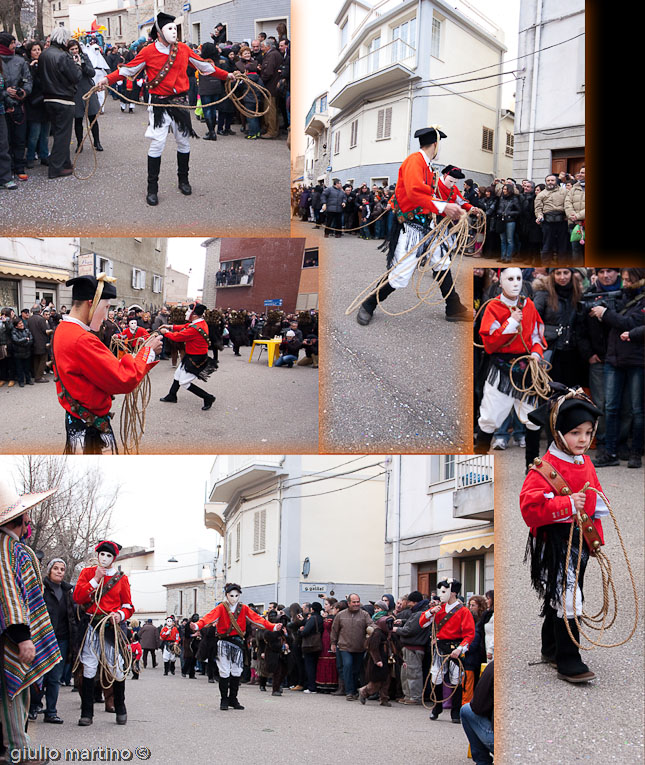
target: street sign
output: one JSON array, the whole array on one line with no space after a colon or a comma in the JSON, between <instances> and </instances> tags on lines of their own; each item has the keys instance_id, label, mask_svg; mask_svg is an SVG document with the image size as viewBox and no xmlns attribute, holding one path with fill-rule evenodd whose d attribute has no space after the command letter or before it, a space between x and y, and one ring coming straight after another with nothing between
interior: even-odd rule
<instances>
[{"instance_id":1,"label":"street sign","mask_svg":"<svg viewBox=\"0 0 645 765\"><path fill-rule=\"evenodd\" d=\"M77 261L78 269L78 275L95 275L95 253L89 253L87 254L80 254Z\"/></svg>"},{"instance_id":2,"label":"street sign","mask_svg":"<svg viewBox=\"0 0 645 765\"><path fill-rule=\"evenodd\" d=\"M302 586L303 592L310 593L321 593L323 594L327 592L327 585L322 585L306 584Z\"/></svg>"},{"instance_id":3,"label":"street sign","mask_svg":"<svg viewBox=\"0 0 645 765\"><path fill-rule=\"evenodd\" d=\"M270 299L264 301L264 305L265 307L272 306L282 306L282 299Z\"/></svg>"},{"instance_id":4,"label":"street sign","mask_svg":"<svg viewBox=\"0 0 645 765\"><path fill-rule=\"evenodd\" d=\"M182 9L184 12L188 12L191 10L191 6L189 2L183 4Z\"/></svg>"}]
</instances>

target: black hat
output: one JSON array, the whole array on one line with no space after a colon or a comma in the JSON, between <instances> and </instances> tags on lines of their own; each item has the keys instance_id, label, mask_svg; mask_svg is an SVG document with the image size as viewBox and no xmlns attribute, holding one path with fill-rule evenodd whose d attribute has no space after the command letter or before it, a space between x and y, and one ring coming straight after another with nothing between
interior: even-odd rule
<instances>
[{"instance_id":1,"label":"black hat","mask_svg":"<svg viewBox=\"0 0 645 765\"><path fill-rule=\"evenodd\" d=\"M151 29L149 34L152 39L157 39L160 31L165 25L171 23L175 21L176 17L160 11L157 15L154 25Z\"/></svg>"},{"instance_id":2,"label":"black hat","mask_svg":"<svg viewBox=\"0 0 645 765\"><path fill-rule=\"evenodd\" d=\"M95 276L87 275L82 275L66 281L66 286L72 286L72 300L93 300L95 296L98 284L98 280ZM112 299L117 297L116 289L113 283L107 282L103 282L103 289L101 299Z\"/></svg>"},{"instance_id":3,"label":"black hat","mask_svg":"<svg viewBox=\"0 0 645 765\"><path fill-rule=\"evenodd\" d=\"M461 589L461 582L453 578L449 578L439 581L437 584L437 589L450 587L451 592L458 594Z\"/></svg>"},{"instance_id":4,"label":"black hat","mask_svg":"<svg viewBox=\"0 0 645 765\"><path fill-rule=\"evenodd\" d=\"M414 137L419 139L420 146L422 147L437 142L438 138L445 138L447 137L445 133L432 127L428 127L426 128L421 128L414 133Z\"/></svg>"},{"instance_id":5,"label":"black hat","mask_svg":"<svg viewBox=\"0 0 645 765\"><path fill-rule=\"evenodd\" d=\"M237 590L240 594L242 593L242 589L240 585L235 583L226 583L224 590L225 594L228 594L234 590Z\"/></svg>"},{"instance_id":6,"label":"black hat","mask_svg":"<svg viewBox=\"0 0 645 765\"><path fill-rule=\"evenodd\" d=\"M556 394L528 415L529 419L535 424L545 427L555 438L557 434L566 434L584 422L590 422L594 425L602 414L601 410L594 405L591 399L584 394L581 389L570 389L563 385L550 383ZM551 425L553 410L558 406L555 421L555 433Z\"/></svg>"},{"instance_id":7,"label":"black hat","mask_svg":"<svg viewBox=\"0 0 645 765\"><path fill-rule=\"evenodd\" d=\"M15 41L16 39L10 32L6 31L2 31L0 34L0 45L7 47L11 44L11 42Z\"/></svg>"},{"instance_id":8,"label":"black hat","mask_svg":"<svg viewBox=\"0 0 645 765\"><path fill-rule=\"evenodd\" d=\"M117 543L112 541L104 540L99 543L95 548L96 553L105 552L112 554L116 558L123 547Z\"/></svg>"},{"instance_id":9,"label":"black hat","mask_svg":"<svg viewBox=\"0 0 645 765\"><path fill-rule=\"evenodd\" d=\"M418 591L413 591L408 594L407 599L409 601L417 603L421 602L423 599L423 595Z\"/></svg>"},{"instance_id":10,"label":"black hat","mask_svg":"<svg viewBox=\"0 0 645 765\"><path fill-rule=\"evenodd\" d=\"M455 179L460 180L465 178L465 176L461 169L455 166L451 165L446 165L441 172L444 175L448 175Z\"/></svg>"},{"instance_id":11,"label":"black hat","mask_svg":"<svg viewBox=\"0 0 645 765\"><path fill-rule=\"evenodd\" d=\"M206 305L202 304L196 304L193 310L193 313L198 316L202 316L205 312L207 309Z\"/></svg>"}]
</instances>

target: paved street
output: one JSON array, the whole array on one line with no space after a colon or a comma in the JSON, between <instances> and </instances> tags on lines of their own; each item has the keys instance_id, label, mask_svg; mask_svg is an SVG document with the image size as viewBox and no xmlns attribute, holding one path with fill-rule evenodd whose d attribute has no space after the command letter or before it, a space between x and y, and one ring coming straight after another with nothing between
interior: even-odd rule
<instances>
[{"instance_id":1,"label":"paved street","mask_svg":"<svg viewBox=\"0 0 645 765\"><path fill-rule=\"evenodd\" d=\"M519 511L518 497L524 474L522 449L513 448L501 453L496 452L496 538L501 541L495 549L496 639L495 653L498 687L496 695L496 721L502 732L496 743L496 753L503 763L521 762L566 765L580 761L633 764L642 761L643 753L643 550L643 471L621 467L598 469L598 476L616 514L630 557L640 595L641 626L630 642L618 648L583 651L583 659L597 676L595 681L577 686L559 680L554 669L546 664L528 665L540 661L540 625L538 599L530 586L529 571L523 560L527 531ZM634 606L630 583L615 530L610 518L603 521L607 553L610 557L618 589L619 611L617 626L606 633L603 642L618 642L627 635L633 623ZM595 613L601 605L600 574L596 563L590 559L585 580L586 612Z\"/></svg>"},{"instance_id":2,"label":"paved street","mask_svg":"<svg viewBox=\"0 0 645 765\"><path fill-rule=\"evenodd\" d=\"M321 441L324 449L363 452L449 451L469 448L471 371L471 326L467 323L449 323L444 320L444 305L422 306L402 316L389 317L378 308L369 327L360 326L356 321L356 313L346 317L345 310L356 295L385 270L385 255L377 250L379 242L362 240L350 235L324 239L322 229L314 230L312 225L293 221L292 234L316 239L322 248L324 268L322 292L326 316L322 331L324 342L324 366L321 405ZM457 287L464 305L472 304L471 260L466 258L457 279ZM415 303L416 294L412 285L388 297L387 308L391 311L401 310Z\"/></svg>"},{"instance_id":3,"label":"paved street","mask_svg":"<svg viewBox=\"0 0 645 765\"><path fill-rule=\"evenodd\" d=\"M460 726L450 724L447 711L441 716L447 718L432 724L424 707L408 707L394 703L391 708L384 708L374 701L365 705L322 694L314 696L285 690L280 698L259 691L258 686L241 686L239 698L246 710L221 712L219 708L219 687L198 674L195 680L174 676L163 677L163 667L152 670L149 666L138 681L126 681L127 726L116 726L114 715L103 712L103 705L95 705L94 723L89 729L77 726L80 704L79 695L64 686L61 690L57 712L66 722L60 726L42 724L42 717L28 727L33 746L48 746L61 749L105 746L125 748L147 747L151 753L148 762L163 765L179 762L221 762L234 756L251 765L281 764L292 765L329 759L354 765L371 765L385 756L414 765L437 761L432 754L433 738L441 737L441 765L462 765L466 762L467 740ZM132 762L142 761L135 755Z\"/></svg>"},{"instance_id":4,"label":"paved street","mask_svg":"<svg viewBox=\"0 0 645 765\"><path fill-rule=\"evenodd\" d=\"M309 367L268 367L266 352L258 362L258 348L249 364L250 347L241 347L241 358L234 357L232 347L221 352L219 369L211 375L207 383L197 383L218 398L210 411L201 412L202 400L182 389L178 392L178 404L162 403L158 399L167 394L175 371L169 361L161 361L150 373L152 392L146 415L146 429L140 450L145 453L225 453L234 452L273 453L287 451L314 453L318 452L318 370ZM0 388L0 452L5 453L62 453L65 439L63 411L57 401L54 383L50 375L50 384L8 388L6 384ZM115 414L113 425L122 452L118 429L123 396L117 396L112 410Z\"/></svg>"},{"instance_id":5,"label":"paved street","mask_svg":"<svg viewBox=\"0 0 645 765\"><path fill-rule=\"evenodd\" d=\"M96 154L98 166L95 174L85 182L74 177L47 180L47 168L38 164L29 173L29 181L19 183L19 190L1 193L0 214L4 236L103 236L207 236L240 234L285 235L289 228L289 150L284 139L247 141L235 124L235 136L219 136L217 142L191 139L190 180L193 191L191 196L183 196L177 188L176 151L174 137L170 134L163 154L159 186L159 206L151 207L145 203L148 141L144 135L148 120L147 106L138 105L134 114L121 114L119 103L107 97L105 114L99 117L100 136L104 151ZM94 166L92 144L87 138L76 168L79 176L89 176ZM202 137L207 129L192 116L194 130ZM76 148L76 140L72 136L72 153Z\"/></svg>"}]
</instances>

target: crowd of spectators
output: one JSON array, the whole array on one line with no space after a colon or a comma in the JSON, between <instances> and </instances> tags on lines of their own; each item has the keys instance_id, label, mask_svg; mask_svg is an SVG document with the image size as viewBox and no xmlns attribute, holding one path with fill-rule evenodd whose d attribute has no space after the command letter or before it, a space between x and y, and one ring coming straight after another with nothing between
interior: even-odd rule
<instances>
[{"instance_id":1,"label":"crowd of spectators","mask_svg":"<svg viewBox=\"0 0 645 765\"><path fill-rule=\"evenodd\" d=\"M538 266L555 265L559 262L583 265L585 238L585 169L583 165L574 176L564 173L547 175L543 184L527 180L518 183L512 178L495 179L489 187L480 186L471 179L464 180L462 193L467 202L486 211L486 237L479 235L467 254L473 257L497 258L506 263L515 261ZM395 184L385 187L363 183L357 186L333 178L330 185L301 186L292 188L292 214L305 222L313 222L315 229L325 225L325 236L341 237L344 231L368 239L383 239L388 237L394 222L394 212L387 206L396 188Z\"/></svg>"},{"instance_id":2,"label":"crowd of spectators","mask_svg":"<svg viewBox=\"0 0 645 765\"><path fill-rule=\"evenodd\" d=\"M524 268L523 294L532 299L544 323L546 347L545 358L551 365L549 375L555 381L571 387L580 386L588 390L594 402L603 412L599 422L594 446L596 450L594 462L596 467L618 466L624 460L630 468L641 468L644 443L643 389L645 361L644 347L645 327L645 268ZM500 289L497 273L494 269L474 269L475 308L479 310L487 300L499 295ZM498 450L507 448L512 437L517 446L524 446L525 430L513 412L495 435L491 446ZM475 403L477 412L488 369L488 355L475 348Z\"/></svg>"},{"instance_id":3,"label":"crowd of spectators","mask_svg":"<svg viewBox=\"0 0 645 765\"><path fill-rule=\"evenodd\" d=\"M37 161L48 168L48 178L68 177L73 171L70 143L73 129L76 137L76 153L82 151L85 107L83 97L97 81L122 64L131 61L151 39L140 39L129 45L108 45L101 49L100 38L89 36L76 40L65 27L59 27L43 40L31 39L18 43L10 32L0 32L0 189L16 190L20 182L27 181ZM269 108L263 117L246 118L230 98L220 101L225 95L224 82L212 77L200 77L193 67L189 67L189 104L195 107L200 99L202 111L195 114L208 125L207 140L235 134L232 125L236 124L247 139L277 139L288 134L290 123L290 44L284 23L279 23L275 35L258 34L257 39L234 42L227 39L224 24L218 24L211 36L213 41L191 47L225 71L243 73L269 91L268 104L258 92L258 100L250 90L243 99L243 106L251 110ZM121 101L121 112L130 114L136 110L133 102L146 104L148 99L146 79L121 80L111 98ZM89 100L88 115L92 124L92 142L96 151L104 151L100 141L98 115L104 111L104 93L95 93Z\"/></svg>"}]
</instances>

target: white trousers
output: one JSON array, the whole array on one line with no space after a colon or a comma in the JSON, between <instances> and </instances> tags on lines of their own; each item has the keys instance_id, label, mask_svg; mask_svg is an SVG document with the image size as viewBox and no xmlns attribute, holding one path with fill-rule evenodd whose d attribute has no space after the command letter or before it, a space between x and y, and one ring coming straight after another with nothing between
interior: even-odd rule
<instances>
[{"instance_id":1,"label":"white trousers","mask_svg":"<svg viewBox=\"0 0 645 765\"><path fill-rule=\"evenodd\" d=\"M164 111L163 122L160 127L155 127L154 122L153 106L149 105L148 109L149 115L149 124L144 136L151 139L148 156L153 157L161 157L169 131L172 130L176 142L177 152L182 153L190 153L190 140L189 136L183 134L179 129L175 121Z\"/></svg>"},{"instance_id":2,"label":"white trousers","mask_svg":"<svg viewBox=\"0 0 645 765\"><path fill-rule=\"evenodd\" d=\"M175 662L177 658L176 654L175 654L165 642L162 648L162 658L163 662Z\"/></svg>"},{"instance_id":3,"label":"white trousers","mask_svg":"<svg viewBox=\"0 0 645 765\"><path fill-rule=\"evenodd\" d=\"M479 429L486 433L494 433L503 423L513 408L521 422L530 430L539 430L539 427L528 420L528 414L535 409L534 405L513 397L509 394L503 393L486 381L484 385L483 394L478 421Z\"/></svg>"},{"instance_id":4,"label":"white trousers","mask_svg":"<svg viewBox=\"0 0 645 765\"><path fill-rule=\"evenodd\" d=\"M442 662L444 658L436 651L433 656L433 662L431 666L431 676L432 682L436 685L443 684L446 672L445 664L442 672ZM447 661L449 684L454 687L459 684L461 677L460 666L455 662Z\"/></svg>"},{"instance_id":5,"label":"white trousers","mask_svg":"<svg viewBox=\"0 0 645 765\"><path fill-rule=\"evenodd\" d=\"M83 676L89 679L96 676L99 664L100 648L98 633L95 628L90 627L86 634L81 653L81 661L83 665ZM113 668L115 661L115 650L114 646L106 642L104 660L109 667ZM119 652L114 672L116 681L121 681L125 679L123 658ZM115 630L121 628L115 625Z\"/></svg>"},{"instance_id":6,"label":"white trousers","mask_svg":"<svg viewBox=\"0 0 645 765\"><path fill-rule=\"evenodd\" d=\"M558 587L556 599L552 601L551 605L556 610L558 618L563 618L566 610L566 619L573 619L575 613L579 618L582 614L582 594L580 588L575 586L575 568L570 558L565 591L564 606L562 595L562 575L558 576Z\"/></svg>"},{"instance_id":7,"label":"white trousers","mask_svg":"<svg viewBox=\"0 0 645 765\"><path fill-rule=\"evenodd\" d=\"M174 376L174 380L178 382L180 386L186 389L190 386L195 379L197 379L196 376L188 372L185 368L182 362L177 368Z\"/></svg>"},{"instance_id":8,"label":"white trousers","mask_svg":"<svg viewBox=\"0 0 645 765\"><path fill-rule=\"evenodd\" d=\"M425 235L414 228L404 223L396 245L393 261L394 268L389 275L388 280L393 288L398 289L406 287L415 271L424 246L412 253L403 261L399 262L409 250L413 248ZM430 258L430 263L434 270L446 270L451 266L449 257L441 266L437 265L443 256L442 248L436 246L434 250L427 252L425 256ZM431 228L435 228L432 223Z\"/></svg>"}]
</instances>

